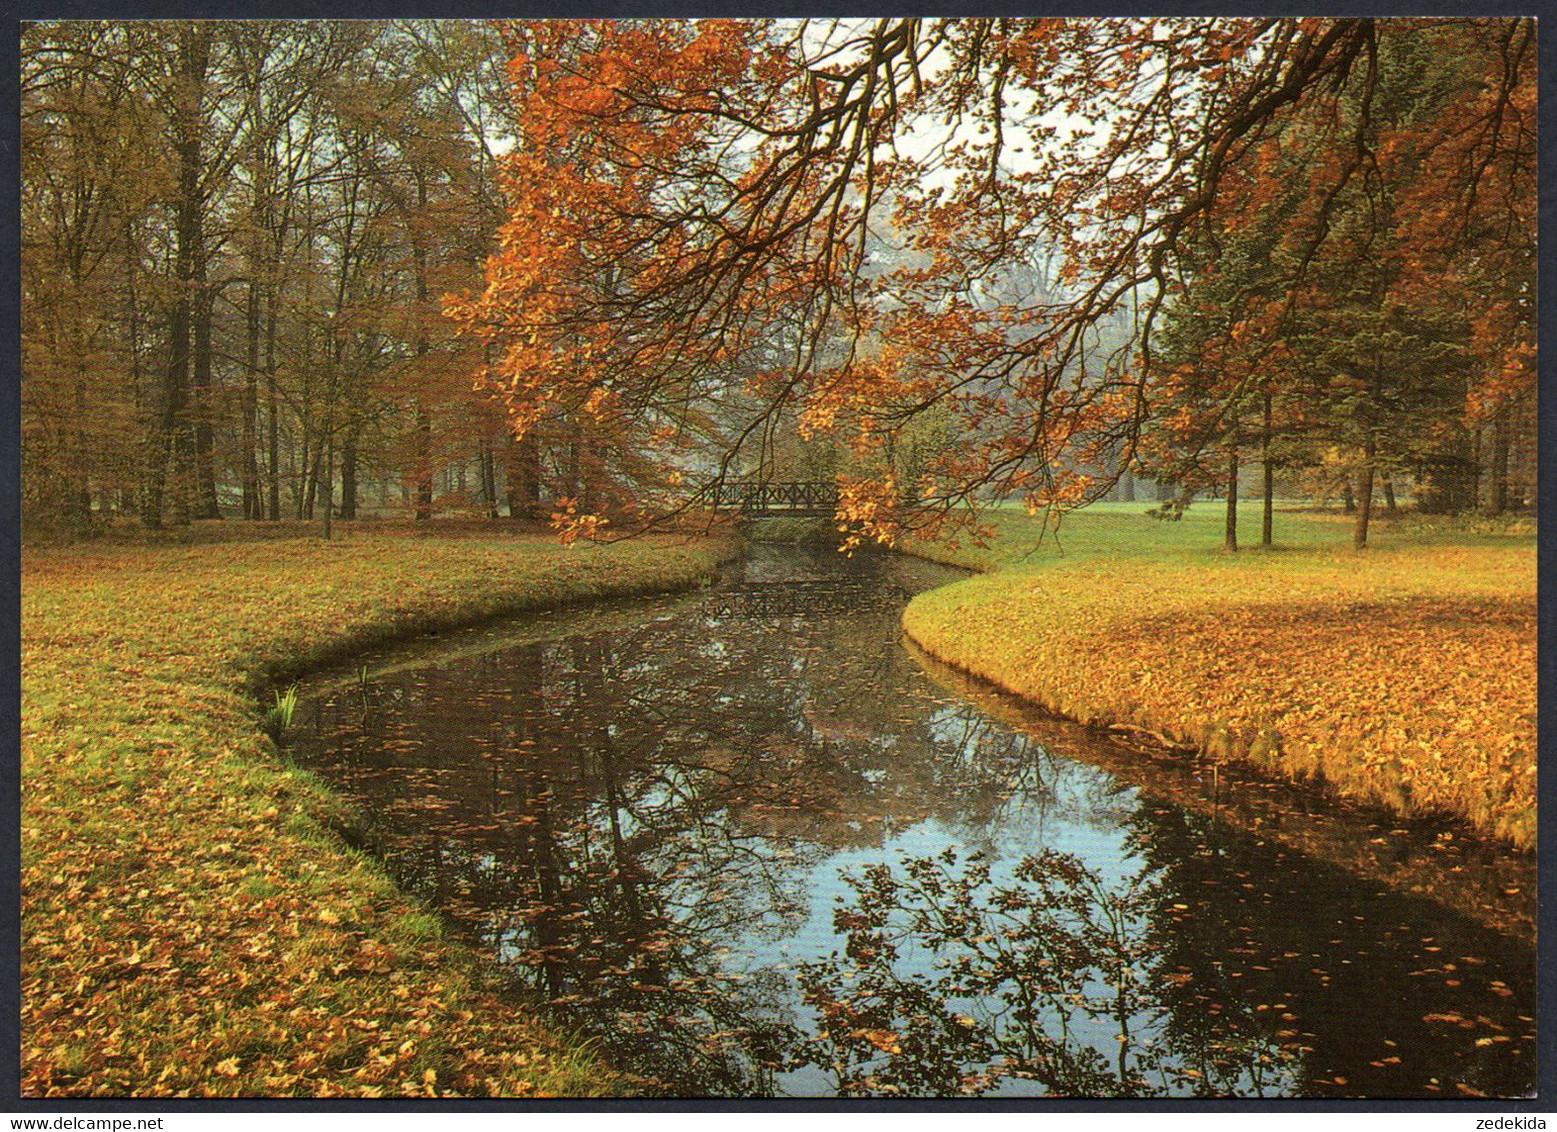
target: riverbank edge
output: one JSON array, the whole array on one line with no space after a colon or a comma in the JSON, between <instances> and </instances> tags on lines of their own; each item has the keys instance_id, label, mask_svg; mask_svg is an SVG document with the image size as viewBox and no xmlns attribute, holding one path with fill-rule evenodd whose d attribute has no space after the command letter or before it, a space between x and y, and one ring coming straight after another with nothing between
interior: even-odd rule
<instances>
[{"instance_id":1,"label":"riverbank edge","mask_svg":"<svg viewBox=\"0 0 1557 1132\"><path fill-rule=\"evenodd\" d=\"M1050 713L1094 729L1126 732L1176 755L1244 764L1263 774L1320 790L1346 801L1381 807L1405 820L1423 817L1424 811L1399 804L1399 790L1380 789L1375 782L1346 781L1344 774L1336 774L1335 755L1350 755L1349 745L1331 746L1328 777L1313 758L1303 767L1288 763L1280 735L1268 726L1249 736L1231 728L1222 720L1203 720L1193 733L1173 727L1136 704L1124 705L1099 700L1085 680L1068 681L1065 676L1078 670L1073 665L1062 670L1035 665L1023 680L991 657L954 647L954 617L936 617L927 607L973 578L987 578L1006 573L985 555L941 553L933 545L899 548L906 555L967 570L970 575L913 597L904 608L900 625L906 637L923 652L953 670ZM1532 857L1535 851L1535 833L1519 839L1456 811L1430 811L1456 822L1490 846ZM1167 672L1162 679L1171 683L1176 674Z\"/></svg>"},{"instance_id":2,"label":"riverbank edge","mask_svg":"<svg viewBox=\"0 0 1557 1132\"><path fill-rule=\"evenodd\" d=\"M1114 779L1217 824L1224 823L1260 843L1271 843L1380 887L1438 904L1499 933L1535 945L1536 862L1533 855L1508 852L1504 843L1458 836L1450 844L1433 840L1442 823L1426 825L1408 836L1412 847L1403 863L1390 831L1395 817L1378 807L1351 801L1315 806L1323 797L1312 785L1277 777L1248 763L1208 763L1136 730L1092 729L943 662L905 638L904 645L930 679L986 715L1034 737L1043 746L1106 772ZM1293 808L1273 813L1273 801L1287 794ZM1458 835L1465 827L1456 821L1453 831Z\"/></svg>"},{"instance_id":3,"label":"riverbank edge","mask_svg":"<svg viewBox=\"0 0 1557 1132\"><path fill-rule=\"evenodd\" d=\"M666 584L592 585L589 578L577 578L581 588L574 594L561 597L532 598L523 593L468 596L452 609L355 627L351 633L287 653L259 657L244 673L246 691L261 712L266 706L261 696L283 684L291 684L353 659L357 654L402 644L421 636L479 628L487 623L528 614L579 611L603 604L684 592L715 583L721 568L742 555L740 538L716 536L706 568Z\"/></svg>"},{"instance_id":4,"label":"riverbank edge","mask_svg":"<svg viewBox=\"0 0 1557 1132\"><path fill-rule=\"evenodd\" d=\"M467 1077L486 1086L465 1092L426 1072L426 1057L400 1046L399 1076L375 1072L356 1088L350 1065L340 1065L283 1091L258 1088L241 1063L208 1065L197 1096L613 1096L633 1091L618 1070L599 1061L585 1036L569 1032L503 992L503 980L491 959L427 926L438 913L394 884L381 862L356 848L364 825L351 803L318 777L294 767L262 728L263 692L361 652L427 634L469 628L495 619L694 589L714 581L721 567L741 554L738 537L688 539L701 545L689 566L658 577L597 578L587 570L567 574L562 592L540 595L522 581L478 593L434 592L439 608L392 607L386 617L350 622L318 640L263 639L236 663L209 663L193 696L221 704L188 722L211 732L205 749L186 753L206 759L239 804L275 817L278 802L293 801L296 809L266 832L286 850L310 858L363 906L374 906L389 947L377 953L370 973L395 982L397 959L411 977L439 993L435 1003L455 1017L471 1008L506 1013L511 1034L521 1048L471 1050ZM55 1006L60 994L30 1006L23 977L21 1095L34 1097L191 1095L191 1090L164 1088L162 1079L126 1082L123 1074L86 1073L60 1084L58 1069L35 1064L60 1051L74 1063L90 1059L92 1034L74 1031L75 1043L65 1052L37 1046L42 1035L28 1030L40 1007ZM443 1063L458 1061L460 1051L431 1040ZM109 1051L136 1035L96 1035ZM226 710L236 691L242 704L241 724ZM338 982L361 982L362 969L353 965ZM37 926L23 911L22 930L34 939ZM395 925L411 923L411 939L394 937ZM198 907L206 892L183 893ZM334 928L338 920L321 911L320 920ZM23 868L24 910L29 885ZM30 784L22 775L24 801ZM134 966L119 975L134 978Z\"/></svg>"}]
</instances>

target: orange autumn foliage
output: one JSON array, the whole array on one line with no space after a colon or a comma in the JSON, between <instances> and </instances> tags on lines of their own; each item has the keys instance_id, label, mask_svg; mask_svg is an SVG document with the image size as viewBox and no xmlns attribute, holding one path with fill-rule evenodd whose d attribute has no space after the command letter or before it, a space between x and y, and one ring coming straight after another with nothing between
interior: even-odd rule
<instances>
[{"instance_id":1,"label":"orange autumn foliage","mask_svg":"<svg viewBox=\"0 0 1557 1132\"><path fill-rule=\"evenodd\" d=\"M1258 204L1267 149L1286 117L1333 118L1369 77L1383 36L1486 40L1525 27L1517 21L1312 20L878 20L809 25L774 21L564 21L507 25L516 113L524 137L507 164L511 207L481 293L449 298L449 314L495 352L487 378L508 400L518 429L567 416L616 454L655 442L660 459L693 479L763 471L785 412L879 456L878 494L889 481L892 447L911 423L933 413L951 422L961 441L935 453L879 534L920 526L993 493L1063 508L1096 496L1109 476L1076 488L1056 480L1134 441L1150 393L1142 383L1154 325L1173 292L1185 243L1214 219ZM643 516L687 499L642 470L624 479ZM1243 321L1240 343L1262 340L1281 311L1269 302ZM1464 99L1467 133L1486 141L1477 101L1509 94L1506 82ZM1096 332L1111 321L1132 323L1127 347L1101 349ZM1323 240L1323 200L1317 195L1294 233Z\"/></svg>"}]
</instances>

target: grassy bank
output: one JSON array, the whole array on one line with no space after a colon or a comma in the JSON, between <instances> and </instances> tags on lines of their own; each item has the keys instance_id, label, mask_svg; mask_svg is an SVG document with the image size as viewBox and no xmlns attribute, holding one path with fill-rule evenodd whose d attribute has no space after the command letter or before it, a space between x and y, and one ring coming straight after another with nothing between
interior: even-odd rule
<instances>
[{"instance_id":1,"label":"grassy bank","mask_svg":"<svg viewBox=\"0 0 1557 1132\"><path fill-rule=\"evenodd\" d=\"M400 895L379 869L330 832L349 817L310 777L285 766L260 731L253 689L270 679L392 637L565 602L690 586L710 572L725 545L664 539L568 550L545 538L397 538L358 531L345 540L53 549L24 554L22 572L22 1089L26 1095L589 1095L611 1090L612 1078L579 1046L496 996L480 963L439 935L439 921Z\"/></svg>"},{"instance_id":2,"label":"grassy bank","mask_svg":"<svg viewBox=\"0 0 1557 1132\"><path fill-rule=\"evenodd\" d=\"M1340 516L1292 511L1277 514L1277 548L1221 554L1222 516L1218 508L1193 509L1182 523L1158 522L1139 505L1106 505L1078 513L1035 546L1036 522L1017 511L998 515L996 540L987 549L920 546L914 552L989 572L916 598L904 613L904 629L931 655L1063 714L1090 724L1132 726L1220 759L1239 758L1297 779L1318 778L1340 793L1405 813L1441 812L1528 850L1535 840L1535 541L1531 533L1495 534L1482 527L1404 519L1378 525L1368 552L1350 550L1350 521ZM1259 541L1257 512L1239 532L1245 544Z\"/></svg>"}]
</instances>

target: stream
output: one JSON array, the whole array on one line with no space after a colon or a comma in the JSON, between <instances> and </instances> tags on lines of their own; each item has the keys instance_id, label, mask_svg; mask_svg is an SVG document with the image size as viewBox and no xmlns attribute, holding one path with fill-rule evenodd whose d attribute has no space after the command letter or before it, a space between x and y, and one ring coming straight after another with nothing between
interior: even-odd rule
<instances>
[{"instance_id":1,"label":"stream","mask_svg":"<svg viewBox=\"0 0 1557 1132\"><path fill-rule=\"evenodd\" d=\"M1458 827L1397 820L1048 716L948 671L902 642L898 619L908 597L963 575L916 559L754 543L710 590L528 617L385 649L305 682L291 732L292 757L362 806L372 846L399 884L441 912L450 931L503 964L517 995L545 1003L648 1091L681 1096L1523 1096L1535 1083L1533 862L1468 838Z\"/></svg>"}]
</instances>

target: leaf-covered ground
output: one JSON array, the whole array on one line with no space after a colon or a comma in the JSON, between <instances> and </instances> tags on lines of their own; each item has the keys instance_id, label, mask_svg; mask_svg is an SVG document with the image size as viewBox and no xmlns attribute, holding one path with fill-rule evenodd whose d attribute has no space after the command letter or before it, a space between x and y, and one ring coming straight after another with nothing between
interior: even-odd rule
<instances>
[{"instance_id":1,"label":"leaf-covered ground","mask_svg":"<svg viewBox=\"0 0 1557 1132\"><path fill-rule=\"evenodd\" d=\"M584 1049L499 997L472 956L440 938L439 921L399 894L378 868L330 831L350 818L308 775L288 768L259 730L255 683L402 634L575 600L688 586L710 573L724 544L666 539L569 550L544 537L407 539L356 533L346 540L53 550L26 553L22 571L22 1089L27 1095L578 1095L610 1091L613 1079Z\"/></svg>"},{"instance_id":2,"label":"leaf-covered ground","mask_svg":"<svg viewBox=\"0 0 1557 1132\"><path fill-rule=\"evenodd\" d=\"M1219 554L1221 514L1208 510L1181 524L1162 524L1142 515L1145 505L1080 512L1065 522L1058 539L1032 548L1037 524L1013 513L1002 516L996 540L985 550L919 548L929 554L993 572L920 596L904 612L909 635L934 656L1089 725L1131 725L1220 758L1242 758L1296 778L1319 777L1338 792L1406 813L1444 812L1528 850L1535 842L1536 581L1534 537L1487 535L1405 521L1376 530L1373 547L1360 555L1346 546L1349 525L1337 517L1296 513L1278 514L1277 550Z\"/></svg>"}]
</instances>

